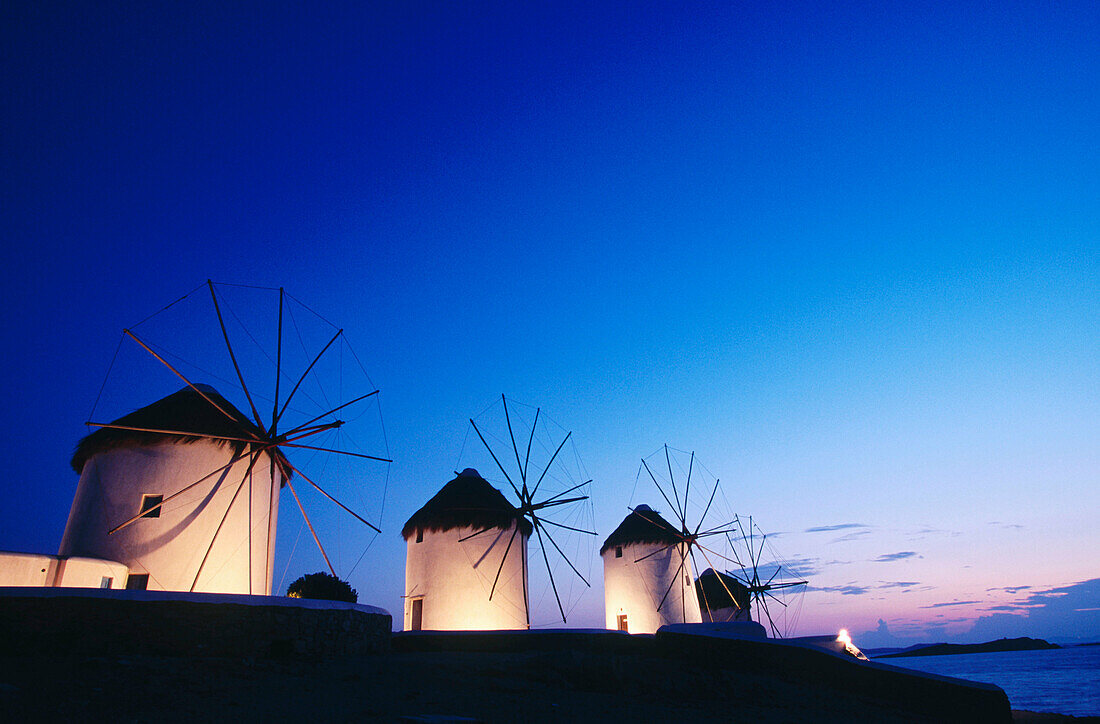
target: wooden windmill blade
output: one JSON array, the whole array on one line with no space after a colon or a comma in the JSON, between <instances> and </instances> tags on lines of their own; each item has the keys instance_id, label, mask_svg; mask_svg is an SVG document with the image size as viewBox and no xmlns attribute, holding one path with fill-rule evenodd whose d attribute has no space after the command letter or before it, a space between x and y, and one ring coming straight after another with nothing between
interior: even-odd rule
<instances>
[{"instance_id":1,"label":"wooden windmill blade","mask_svg":"<svg viewBox=\"0 0 1100 724\"><path fill-rule=\"evenodd\" d=\"M764 624L775 638L789 637L797 624L797 618L808 581L798 574L789 563L782 561L768 541L768 537L753 520L750 515L748 528L739 525L740 542L745 558L737 557L739 563L747 559L747 565L742 565L740 574L726 571L746 586L759 623ZM764 562L764 552L770 553L770 561Z\"/></svg>"},{"instance_id":2,"label":"wooden windmill blade","mask_svg":"<svg viewBox=\"0 0 1100 724\"><path fill-rule=\"evenodd\" d=\"M112 363L100 392L109 387L113 374L122 375L121 388L141 388L137 380L168 378L186 385L174 395L108 423L89 422L97 430L84 439L90 443L152 445L167 441L205 440L234 448L236 457L172 482L175 491L124 520L112 521L108 536L130 536L152 512L186 515L188 505L210 508L200 495L217 496L225 474L237 475L235 464L249 460L216 526L211 523L205 542L194 540L195 530L184 528L192 543L206 548L189 587L195 590L216 546L228 535L247 551L249 571L258 545L262 549L264 592L271 585L278 487L288 486L330 572L337 572L291 478L296 477L357 522L378 533L380 528L307 469L318 456L359 461L388 468L388 451L356 449L354 428L376 424L362 414L366 406L376 406L378 393L340 329L323 320L329 330L314 349L307 351L307 340L317 336L307 324L321 317L280 289L221 285L210 281L124 332L122 342L128 341L149 370L132 363L126 371ZM174 417L157 417L154 407L183 394L189 407ZM206 379L238 392L249 415L206 384ZM274 329L257 324L252 328L241 318L265 314L265 310L278 319ZM254 497L265 493L273 501L269 511L254 511ZM247 303L235 304L227 297L227 290L248 290ZM244 499L245 522L239 523L230 511ZM271 483L255 487L255 477L261 468ZM291 338L302 351L294 355L287 354ZM339 364L339 378L321 370ZM246 592L257 592L252 575ZM269 462L259 467L260 455L267 455ZM270 404L270 418L261 410ZM263 540L254 539L258 529Z\"/></svg>"},{"instance_id":3,"label":"wooden windmill blade","mask_svg":"<svg viewBox=\"0 0 1100 724\"><path fill-rule=\"evenodd\" d=\"M590 587L589 578L579 569L578 556L571 552L583 547L575 541L594 538L589 491L592 480L585 476L569 430L551 437L552 424L540 408L522 405L528 412L533 411L526 419L516 414L517 403L501 395L498 414L496 405L492 405L476 419L470 418L471 428L480 443L479 449L492 461L493 468L500 473L514 496L517 515L528 521L539 549L540 570L545 572L549 589L562 622L567 623L571 600L563 600L563 592L555 575L555 565L565 564L567 577ZM524 612L527 625L532 626L531 602L525 585ZM515 549L509 547L498 567L498 575Z\"/></svg>"},{"instance_id":4,"label":"wooden windmill blade","mask_svg":"<svg viewBox=\"0 0 1100 724\"><path fill-rule=\"evenodd\" d=\"M690 526L686 516L681 519L681 528L685 531L684 544L693 560L696 551L705 559L710 569L717 572L721 564L732 563L740 567L748 599L749 617L753 603L762 614L772 634L777 637L789 636L795 622L784 625L781 618L792 605L785 599L789 594L797 594L796 589L803 591L806 583L785 564L779 563L766 533L750 517L747 530L742 518L734 514L730 519L707 528L703 528L718 489L717 478L713 490L694 529ZM690 490L691 472L697 462L693 452L687 462L687 478L684 485L684 498L679 498L676 486L670 486L674 501L678 502L680 510L687 511L689 507L687 496ZM739 607L737 597L722 575L716 577L728 599ZM764 554L769 549L773 550L773 569L769 576L762 575ZM741 558L729 537L740 531L746 558ZM670 462L670 449L666 444L664 451L670 482L675 482L673 467ZM723 538L730 542L730 546L721 551L713 547L709 540ZM705 596L700 596L700 606L710 606Z\"/></svg>"},{"instance_id":5,"label":"wooden windmill blade","mask_svg":"<svg viewBox=\"0 0 1100 724\"><path fill-rule=\"evenodd\" d=\"M365 500L361 494L355 508L333 493L329 484L322 484L324 478L332 479L332 462L342 469L344 479L363 475L360 465L377 466L374 471L388 475L389 458L378 400L379 392L350 344L344 331L281 288L278 292L274 359L257 344L257 348L274 368L274 379L269 381L270 421L267 431L268 443L279 452L286 465L286 483L320 553L331 573L337 576L336 569L321 543L321 537L307 512L305 503L293 484L294 476L303 481L325 501L367 529L380 533L380 512L384 506L385 486L378 499L376 518L373 522L356 510ZM382 450L364 449L356 440L365 423L369 427L383 428L382 436L375 433L372 445ZM219 317L228 352L245 388L224 321L225 316L219 310ZM313 459L324 461L324 466L316 474L308 469ZM378 422L363 417L368 409L378 409ZM256 342L255 336L242 324L241 329L248 342ZM304 331L311 320L316 323L311 337ZM220 295L210 286L216 306ZM299 355L290 354L295 340ZM274 317L275 307L273 298L269 307ZM252 406L259 421L262 415ZM346 463L358 461L352 469ZM239 318L231 307L228 312ZM348 576L353 568L343 571Z\"/></svg>"}]
</instances>

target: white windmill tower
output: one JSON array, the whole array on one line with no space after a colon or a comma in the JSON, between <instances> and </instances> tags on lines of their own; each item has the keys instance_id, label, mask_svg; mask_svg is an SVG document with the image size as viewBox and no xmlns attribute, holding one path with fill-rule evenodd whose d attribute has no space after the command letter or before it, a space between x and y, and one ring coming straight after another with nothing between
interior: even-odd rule
<instances>
[{"instance_id":1,"label":"white windmill tower","mask_svg":"<svg viewBox=\"0 0 1100 724\"><path fill-rule=\"evenodd\" d=\"M405 629L440 629L531 628L533 609L540 616L548 606L551 591L562 623L589 582L577 567L591 560L590 548L594 537L587 479L575 447L569 445L571 432L558 439L559 428L538 409L502 397L469 423L483 446L470 452L468 457L496 467L503 479L484 479L474 468L465 469L409 520L402 532L407 542ZM535 584L529 589L528 540L536 540ZM511 448L514 456L497 455L490 440L500 447ZM513 492L516 502L510 500L507 491Z\"/></svg>"},{"instance_id":2,"label":"white windmill tower","mask_svg":"<svg viewBox=\"0 0 1100 724\"><path fill-rule=\"evenodd\" d=\"M642 504L637 506L607 538L600 551L604 564L605 608L605 624L607 628L636 633L655 633L658 628L668 623L697 623L701 621L700 609L690 573L683 564L687 551L680 532L648 505Z\"/></svg>"},{"instance_id":3,"label":"white windmill tower","mask_svg":"<svg viewBox=\"0 0 1100 724\"><path fill-rule=\"evenodd\" d=\"M695 581L703 623L730 623L751 621L750 610L750 593L747 587L733 576L707 568Z\"/></svg>"},{"instance_id":4,"label":"white windmill tower","mask_svg":"<svg viewBox=\"0 0 1100 724\"><path fill-rule=\"evenodd\" d=\"M280 489L288 473L287 461L278 450L243 441L257 437L260 430L213 388L200 384L186 388L110 423L80 440L71 465L81 475L59 551L61 557L94 557L122 562L129 567L128 588L250 594L269 592ZM170 430L172 434L147 431Z\"/></svg>"},{"instance_id":5,"label":"white windmill tower","mask_svg":"<svg viewBox=\"0 0 1100 724\"><path fill-rule=\"evenodd\" d=\"M726 535L733 530L731 521L712 528L702 528L719 489L716 478L709 498L700 512L692 508L691 485L696 466L694 452L686 461L686 466L673 464L673 455L688 455L665 445L662 458L669 475L662 486L646 459L642 460L639 473L644 469L672 510L676 523L671 523L647 505L637 505L601 546L605 583L605 625L609 628L638 633L653 633L664 624L702 623L700 601L695 587L696 555L700 555L708 562L714 558L733 561L721 552L703 544L704 539ZM682 493L677 486L674 466L681 471L681 480L685 482ZM689 526L688 518L697 516L697 523Z\"/></svg>"},{"instance_id":6,"label":"white windmill tower","mask_svg":"<svg viewBox=\"0 0 1100 724\"><path fill-rule=\"evenodd\" d=\"M506 498L474 469L468 468L459 473L408 520L401 531L407 545L404 630L489 630L526 628L527 542L533 527Z\"/></svg>"},{"instance_id":7,"label":"white windmill tower","mask_svg":"<svg viewBox=\"0 0 1100 724\"><path fill-rule=\"evenodd\" d=\"M96 430L81 440L71 463L80 476L59 555L106 558L129 566L128 588L265 595L271 592L280 488L287 486L331 573L337 573L305 510L299 488L305 484L376 532L378 528L321 487L313 478L339 470L343 483L364 481L369 473L345 466L348 460L388 465L389 459L363 453L363 431L374 426L364 413L378 392L349 362L359 363L340 330L280 289L216 285L210 281L125 332L103 387L118 395L113 404L133 409L134 391L183 382L185 387L153 403L108 422L88 422ZM199 375L215 380L248 406L248 415L212 387L197 381ZM248 325L241 319L272 318L277 309L277 325ZM218 324L202 323L201 311L215 318ZM293 330L296 344L283 344ZM307 315L324 323L310 326ZM347 423L336 415L352 415Z\"/></svg>"}]
</instances>

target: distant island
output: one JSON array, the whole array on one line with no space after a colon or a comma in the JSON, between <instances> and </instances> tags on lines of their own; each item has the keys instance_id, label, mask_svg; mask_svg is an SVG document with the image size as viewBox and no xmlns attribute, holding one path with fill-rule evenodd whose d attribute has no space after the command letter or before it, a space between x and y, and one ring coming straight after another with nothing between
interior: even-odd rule
<instances>
[{"instance_id":1,"label":"distant island","mask_svg":"<svg viewBox=\"0 0 1100 724\"><path fill-rule=\"evenodd\" d=\"M880 654L874 658L887 658L917 656L929 656L1014 651L1058 649L1063 647L1043 640L1024 637L1010 639L1006 638L977 644L950 644L942 643L926 645L920 645L892 653Z\"/></svg>"}]
</instances>

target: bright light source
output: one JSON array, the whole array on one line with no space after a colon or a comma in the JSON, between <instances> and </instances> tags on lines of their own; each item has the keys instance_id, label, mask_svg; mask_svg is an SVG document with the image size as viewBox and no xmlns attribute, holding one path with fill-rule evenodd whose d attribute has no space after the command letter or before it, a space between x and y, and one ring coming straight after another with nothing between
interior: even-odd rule
<instances>
[{"instance_id":1,"label":"bright light source","mask_svg":"<svg viewBox=\"0 0 1100 724\"><path fill-rule=\"evenodd\" d=\"M847 630L848 629L841 629L838 634L837 641L843 644L847 645L851 644L851 638Z\"/></svg>"}]
</instances>

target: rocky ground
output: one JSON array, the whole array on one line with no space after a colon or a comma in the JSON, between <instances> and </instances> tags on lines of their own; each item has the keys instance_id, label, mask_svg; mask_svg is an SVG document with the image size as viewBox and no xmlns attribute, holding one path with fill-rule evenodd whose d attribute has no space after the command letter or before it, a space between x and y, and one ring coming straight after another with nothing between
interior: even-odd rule
<instances>
[{"instance_id":1,"label":"rocky ground","mask_svg":"<svg viewBox=\"0 0 1100 724\"><path fill-rule=\"evenodd\" d=\"M740 721L889 722L940 721L899 712L851 692L838 692L827 687L713 669L644 656L573 652L486 653L488 652L399 652L334 660L199 658L152 656L72 657L56 656L0 657L0 708L6 720L243 721L446 721L459 716L484 721ZM1063 721L1022 716L1017 721Z\"/></svg>"},{"instance_id":2,"label":"rocky ground","mask_svg":"<svg viewBox=\"0 0 1100 724\"><path fill-rule=\"evenodd\" d=\"M390 635L390 616L373 610L216 600L148 592L66 592L7 590L0 605L0 721L471 721L575 721L930 722L934 721L1053 722L1070 720L1011 711L1003 691L993 687L924 676L886 665L860 661L819 647L702 633L694 627L668 627L654 636L630 636L611 631L429 632Z\"/></svg>"},{"instance_id":3,"label":"rocky ground","mask_svg":"<svg viewBox=\"0 0 1100 724\"><path fill-rule=\"evenodd\" d=\"M1012 712L1014 724L1100 724L1100 717L1080 717L1051 713L1041 713L1022 710L1015 710Z\"/></svg>"}]
</instances>

